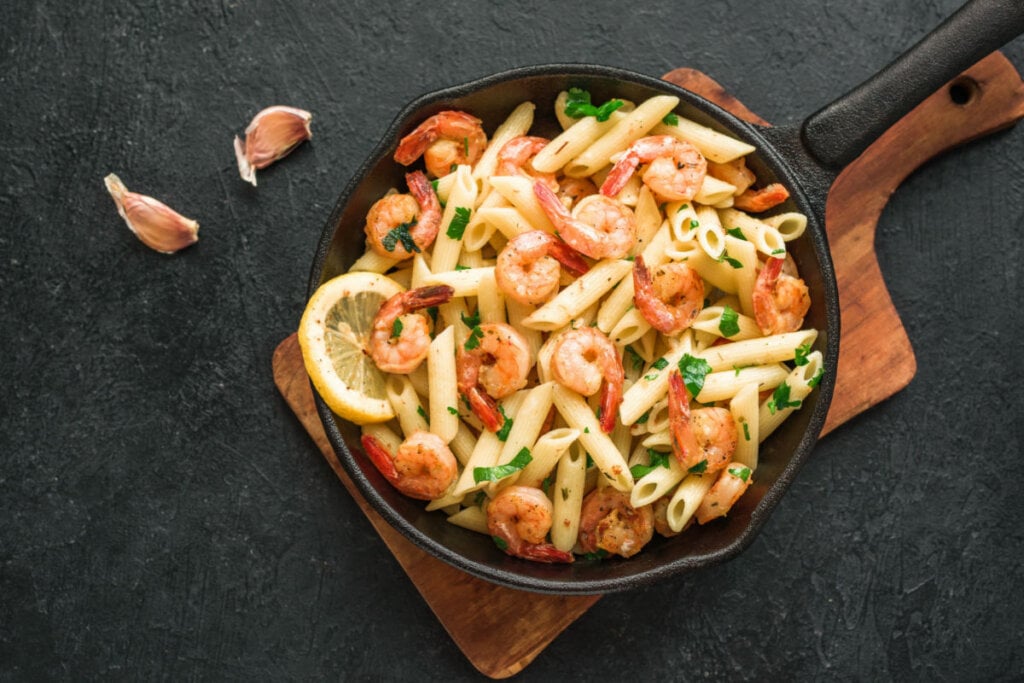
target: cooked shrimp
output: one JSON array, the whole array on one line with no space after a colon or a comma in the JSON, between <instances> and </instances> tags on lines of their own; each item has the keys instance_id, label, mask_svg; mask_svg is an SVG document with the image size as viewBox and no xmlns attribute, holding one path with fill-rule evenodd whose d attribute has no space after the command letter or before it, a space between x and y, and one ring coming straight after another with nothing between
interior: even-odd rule
<instances>
[{"instance_id":1,"label":"cooked shrimp","mask_svg":"<svg viewBox=\"0 0 1024 683\"><path fill-rule=\"evenodd\" d=\"M524 175L544 183L553 190L557 191L560 187L554 173L543 173L536 170L530 161L551 141L545 138L533 136L520 136L508 140L502 147L497 156L497 170L496 175L506 176L511 175Z\"/></svg>"},{"instance_id":2,"label":"cooked shrimp","mask_svg":"<svg viewBox=\"0 0 1024 683\"><path fill-rule=\"evenodd\" d=\"M623 393L624 371L619 351L605 334L592 326L568 331L558 337L555 341L550 362L553 376L562 385L584 396L591 396L604 386L600 402L600 422L603 432L610 433L614 428Z\"/></svg>"},{"instance_id":3,"label":"cooked shrimp","mask_svg":"<svg viewBox=\"0 0 1024 683\"><path fill-rule=\"evenodd\" d=\"M750 468L738 462L730 462L724 469L703 499L694 514L698 522L702 524L725 515L753 482Z\"/></svg>"},{"instance_id":4,"label":"cooked shrimp","mask_svg":"<svg viewBox=\"0 0 1024 683\"><path fill-rule=\"evenodd\" d=\"M784 259L778 258L768 258L756 280L752 295L752 303L756 321L764 336L796 331L800 329L811 302L807 285L802 279L782 274Z\"/></svg>"},{"instance_id":5,"label":"cooked shrimp","mask_svg":"<svg viewBox=\"0 0 1024 683\"><path fill-rule=\"evenodd\" d=\"M598 187L588 178L577 178L565 176L559 182L559 188L557 192L558 197L570 208L575 204L584 198L598 193Z\"/></svg>"},{"instance_id":6,"label":"cooked shrimp","mask_svg":"<svg viewBox=\"0 0 1024 683\"><path fill-rule=\"evenodd\" d=\"M429 326L425 317L414 312L449 301L455 291L452 287L444 285L417 288L394 295L381 306L373 320L369 345L369 354L379 369L385 372L404 374L412 373L427 355L431 340Z\"/></svg>"},{"instance_id":7,"label":"cooked shrimp","mask_svg":"<svg viewBox=\"0 0 1024 683\"><path fill-rule=\"evenodd\" d=\"M559 550L545 540L553 521L553 505L543 491L537 488L513 485L501 490L487 506L486 513L488 530L505 552L513 556L545 563L572 563L573 555L569 552Z\"/></svg>"},{"instance_id":8,"label":"cooked shrimp","mask_svg":"<svg viewBox=\"0 0 1024 683\"><path fill-rule=\"evenodd\" d=\"M542 208L561 238L578 252L593 258L620 258L628 254L636 239L636 220L632 210L617 200L600 195L586 197L576 204L571 213L552 190L542 183L534 183L534 192Z\"/></svg>"},{"instance_id":9,"label":"cooked shrimp","mask_svg":"<svg viewBox=\"0 0 1024 683\"><path fill-rule=\"evenodd\" d=\"M654 517L654 527L656 532L663 537L671 537L682 533L673 530L670 525L667 516L668 506L670 502L670 496L663 496L651 504Z\"/></svg>"},{"instance_id":10,"label":"cooked shrimp","mask_svg":"<svg viewBox=\"0 0 1024 683\"><path fill-rule=\"evenodd\" d=\"M640 138L629 147L615 164L602 185L601 194L612 198L620 192L641 163L650 164L641 176L644 183L661 201L691 201L700 189L707 171L707 161L697 148L691 144L668 135L660 135Z\"/></svg>"},{"instance_id":11,"label":"cooked shrimp","mask_svg":"<svg viewBox=\"0 0 1024 683\"><path fill-rule=\"evenodd\" d=\"M585 553L605 552L627 558L636 554L652 539L654 530L654 514L650 505L634 508L630 503L630 495L609 486L591 491L583 500L580 517L579 538L580 550Z\"/></svg>"},{"instance_id":12,"label":"cooked shrimp","mask_svg":"<svg viewBox=\"0 0 1024 683\"><path fill-rule=\"evenodd\" d=\"M738 195L744 192L757 180L755 174L746 167L745 157L740 157L732 161L722 163L708 162L707 174L734 186Z\"/></svg>"},{"instance_id":13,"label":"cooked shrimp","mask_svg":"<svg viewBox=\"0 0 1024 683\"><path fill-rule=\"evenodd\" d=\"M415 162L422 155L427 171L435 177L440 177L449 173L459 164L474 164L482 155L487 145L487 139L480 120L464 112L451 110L441 112L427 119L399 142L394 157L395 161L406 166Z\"/></svg>"},{"instance_id":14,"label":"cooked shrimp","mask_svg":"<svg viewBox=\"0 0 1024 683\"><path fill-rule=\"evenodd\" d=\"M426 431L417 431L410 435L399 447L393 456L383 444L370 434L364 434L361 439L364 450L378 470L397 490L410 497L421 500L431 500L441 497L449 488L458 476L457 460L441 437Z\"/></svg>"},{"instance_id":15,"label":"cooked shrimp","mask_svg":"<svg viewBox=\"0 0 1024 683\"><path fill-rule=\"evenodd\" d=\"M696 271L684 263L670 263L659 267L652 276L642 257L638 255L634 262L633 274L634 290L634 302L643 317L656 329L664 334L671 335L682 331L690 326L703 307L705 290L702 278Z\"/></svg>"},{"instance_id":16,"label":"cooked shrimp","mask_svg":"<svg viewBox=\"0 0 1024 683\"><path fill-rule=\"evenodd\" d=\"M442 214L439 200L426 176L419 170L406 175L406 181L411 194L390 194L378 200L367 214L365 230L369 247L379 255L400 260L411 258L413 253L425 250L433 243L439 230Z\"/></svg>"},{"instance_id":17,"label":"cooked shrimp","mask_svg":"<svg viewBox=\"0 0 1024 683\"><path fill-rule=\"evenodd\" d=\"M747 212L758 213L766 211L785 201L789 196L789 192L782 184L773 183L759 190L748 189L736 197L734 201L734 208Z\"/></svg>"},{"instance_id":18,"label":"cooked shrimp","mask_svg":"<svg viewBox=\"0 0 1024 683\"><path fill-rule=\"evenodd\" d=\"M497 431L505 421L495 400L503 398L526 386L528 374L533 364L528 343L521 333L511 326L503 323L481 324L474 328L466 344L470 349L460 348L457 358L458 387L466 397L471 408L489 430Z\"/></svg>"},{"instance_id":19,"label":"cooked shrimp","mask_svg":"<svg viewBox=\"0 0 1024 683\"><path fill-rule=\"evenodd\" d=\"M528 304L538 304L547 301L558 288L562 265L576 276L586 273L589 267L582 257L565 243L547 232L538 230L522 233L512 238L498 255L495 270L495 276L499 289L515 301Z\"/></svg>"},{"instance_id":20,"label":"cooked shrimp","mask_svg":"<svg viewBox=\"0 0 1024 683\"><path fill-rule=\"evenodd\" d=\"M715 472L724 467L734 455L738 442L738 432L730 411L724 408L702 408L691 411L689 406L690 396L679 372L673 371L669 378L669 423L672 436L673 451L680 465L687 470L695 467L705 473Z\"/></svg>"}]
</instances>

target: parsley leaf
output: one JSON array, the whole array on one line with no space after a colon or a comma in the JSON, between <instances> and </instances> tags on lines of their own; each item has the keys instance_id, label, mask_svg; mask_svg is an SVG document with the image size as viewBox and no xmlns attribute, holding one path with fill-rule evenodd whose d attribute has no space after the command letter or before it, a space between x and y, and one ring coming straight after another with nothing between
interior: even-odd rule
<instances>
[{"instance_id":1,"label":"parsley leaf","mask_svg":"<svg viewBox=\"0 0 1024 683\"><path fill-rule=\"evenodd\" d=\"M416 225L416 221L411 221L399 225L392 229L383 237L381 242L385 249L390 252L394 251L398 242L401 242L403 248L410 253L422 251L416 244L408 229Z\"/></svg>"},{"instance_id":2,"label":"parsley leaf","mask_svg":"<svg viewBox=\"0 0 1024 683\"><path fill-rule=\"evenodd\" d=\"M688 473L703 474L707 469L709 460L705 459L700 462L692 466L688 469Z\"/></svg>"},{"instance_id":3,"label":"parsley leaf","mask_svg":"<svg viewBox=\"0 0 1024 683\"><path fill-rule=\"evenodd\" d=\"M608 101L599 107L595 107L591 102L591 96L588 91L578 88L569 88L564 113L571 118L577 119L587 116L595 116L597 120L602 122L607 120L613 112L624 105L623 100L613 99Z\"/></svg>"},{"instance_id":4,"label":"parsley leaf","mask_svg":"<svg viewBox=\"0 0 1024 683\"><path fill-rule=\"evenodd\" d=\"M677 126L679 121L678 117L674 112L670 112L663 117L662 122L666 124L666 125Z\"/></svg>"},{"instance_id":5,"label":"parsley leaf","mask_svg":"<svg viewBox=\"0 0 1024 683\"><path fill-rule=\"evenodd\" d=\"M707 361L701 358L696 358L688 354L684 354L683 358L679 361L678 365L683 381L691 396L695 398L699 394L703 387L706 376L711 372L711 366Z\"/></svg>"},{"instance_id":6,"label":"parsley leaf","mask_svg":"<svg viewBox=\"0 0 1024 683\"><path fill-rule=\"evenodd\" d=\"M809 361L807 357L811 349L811 345L809 342L799 346L795 349L794 362L796 366L802 366L807 365Z\"/></svg>"},{"instance_id":7,"label":"parsley leaf","mask_svg":"<svg viewBox=\"0 0 1024 683\"><path fill-rule=\"evenodd\" d=\"M392 332L391 337L396 338L400 336L404 327L402 322L400 318L396 318L393 323L392 328Z\"/></svg>"},{"instance_id":8,"label":"parsley leaf","mask_svg":"<svg viewBox=\"0 0 1024 683\"><path fill-rule=\"evenodd\" d=\"M449 238L457 240L462 239L463 235L471 216L471 209L466 207L457 207L453 210L455 214L446 230L446 234Z\"/></svg>"},{"instance_id":9,"label":"parsley leaf","mask_svg":"<svg viewBox=\"0 0 1024 683\"><path fill-rule=\"evenodd\" d=\"M631 363L634 370L638 371L643 368L644 360L629 344L625 348L625 355L629 357Z\"/></svg>"},{"instance_id":10,"label":"parsley leaf","mask_svg":"<svg viewBox=\"0 0 1024 683\"><path fill-rule=\"evenodd\" d=\"M738 467L733 467L728 469L729 473L745 482L747 482L750 476L751 472L750 468L746 466L742 466Z\"/></svg>"},{"instance_id":11,"label":"parsley leaf","mask_svg":"<svg viewBox=\"0 0 1024 683\"><path fill-rule=\"evenodd\" d=\"M747 241L742 231L739 227L732 227L734 228L727 229L726 232L729 235L735 238L740 240Z\"/></svg>"},{"instance_id":12,"label":"parsley leaf","mask_svg":"<svg viewBox=\"0 0 1024 683\"><path fill-rule=\"evenodd\" d=\"M470 315L460 313L460 318L467 328L473 329L479 326L481 322L481 318L479 310Z\"/></svg>"},{"instance_id":13,"label":"parsley leaf","mask_svg":"<svg viewBox=\"0 0 1024 683\"><path fill-rule=\"evenodd\" d=\"M508 547L508 543L504 539L496 535L491 537L496 546L503 551L506 551Z\"/></svg>"},{"instance_id":14,"label":"parsley leaf","mask_svg":"<svg viewBox=\"0 0 1024 683\"><path fill-rule=\"evenodd\" d=\"M428 426L430 422L429 417L422 406L417 406L416 412L426 421Z\"/></svg>"},{"instance_id":15,"label":"parsley leaf","mask_svg":"<svg viewBox=\"0 0 1024 683\"><path fill-rule=\"evenodd\" d=\"M605 558L608 556L608 552L606 550L599 548L597 551L585 553L582 557L586 560L600 560Z\"/></svg>"},{"instance_id":16,"label":"parsley leaf","mask_svg":"<svg viewBox=\"0 0 1024 683\"><path fill-rule=\"evenodd\" d=\"M662 357L654 362L651 367L654 370L658 371L662 370L668 366L668 362L666 358ZM655 372L644 376L644 380L653 380L659 375Z\"/></svg>"},{"instance_id":17,"label":"parsley leaf","mask_svg":"<svg viewBox=\"0 0 1024 683\"><path fill-rule=\"evenodd\" d=\"M820 382L825 372L824 367L820 367L812 379L808 381L808 386L812 388L816 387Z\"/></svg>"},{"instance_id":18,"label":"parsley leaf","mask_svg":"<svg viewBox=\"0 0 1024 683\"><path fill-rule=\"evenodd\" d=\"M700 224L698 220L694 219L691 219L689 223L689 229L692 230L698 228Z\"/></svg>"},{"instance_id":19,"label":"parsley leaf","mask_svg":"<svg viewBox=\"0 0 1024 683\"><path fill-rule=\"evenodd\" d=\"M635 465L629 469L634 479L639 479L660 467L669 468L669 453L661 452L649 448L647 451L650 465Z\"/></svg>"},{"instance_id":20,"label":"parsley leaf","mask_svg":"<svg viewBox=\"0 0 1024 683\"><path fill-rule=\"evenodd\" d=\"M744 418L741 422L743 427L744 435L744 439L749 442L751 439L748 422Z\"/></svg>"},{"instance_id":21,"label":"parsley leaf","mask_svg":"<svg viewBox=\"0 0 1024 683\"><path fill-rule=\"evenodd\" d=\"M645 424L649 419L651 413L651 409L648 409L645 413L638 418L634 424Z\"/></svg>"},{"instance_id":22,"label":"parsley leaf","mask_svg":"<svg viewBox=\"0 0 1024 683\"><path fill-rule=\"evenodd\" d=\"M716 260L719 262L725 262L735 269L739 269L743 268L742 262L736 259L729 256L727 250L723 250L722 255Z\"/></svg>"},{"instance_id":23,"label":"parsley leaf","mask_svg":"<svg viewBox=\"0 0 1024 683\"><path fill-rule=\"evenodd\" d=\"M505 413L504 407L499 405L498 409L504 420L502 426L495 434L499 441L506 442L514 422L514 420Z\"/></svg>"},{"instance_id":24,"label":"parsley leaf","mask_svg":"<svg viewBox=\"0 0 1024 683\"><path fill-rule=\"evenodd\" d=\"M723 336L730 337L739 333L740 329L738 322L739 316L737 312L727 305L726 305L720 318L719 329Z\"/></svg>"},{"instance_id":25,"label":"parsley leaf","mask_svg":"<svg viewBox=\"0 0 1024 683\"><path fill-rule=\"evenodd\" d=\"M455 415L459 415L459 412L456 408L451 406L447 406L447 410L450 414Z\"/></svg>"},{"instance_id":26,"label":"parsley leaf","mask_svg":"<svg viewBox=\"0 0 1024 683\"><path fill-rule=\"evenodd\" d=\"M801 406L802 402L800 399L793 401L790 400L790 387L785 381L777 387L773 393L772 398L768 401L767 406L771 414L775 414L778 410L782 410L789 407L797 408Z\"/></svg>"},{"instance_id":27,"label":"parsley leaf","mask_svg":"<svg viewBox=\"0 0 1024 683\"><path fill-rule=\"evenodd\" d=\"M523 447L508 464L489 467L474 467L473 472L474 482L479 483L487 481L494 482L522 470L528 464L532 461L532 457L528 448Z\"/></svg>"},{"instance_id":28,"label":"parsley leaf","mask_svg":"<svg viewBox=\"0 0 1024 683\"><path fill-rule=\"evenodd\" d=\"M478 324L472 328L471 332L464 345L464 350L469 351L476 349L480 344L483 334L481 329Z\"/></svg>"}]
</instances>

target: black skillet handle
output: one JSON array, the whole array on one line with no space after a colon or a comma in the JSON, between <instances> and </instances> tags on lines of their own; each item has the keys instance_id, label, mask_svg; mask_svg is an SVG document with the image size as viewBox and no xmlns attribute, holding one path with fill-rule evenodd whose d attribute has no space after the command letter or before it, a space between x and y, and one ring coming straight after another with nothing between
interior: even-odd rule
<instances>
[{"instance_id":1,"label":"black skillet handle","mask_svg":"<svg viewBox=\"0 0 1024 683\"><path fill-rule=\"evenodd\" d=\"M953 78L1024 31L1024 0L971 0L909 50L864 83L807 118L802 127L802 140L809 153L825 166L839 169L854 159L887 129L927 97Z\"/></svg>"}]
</instances>

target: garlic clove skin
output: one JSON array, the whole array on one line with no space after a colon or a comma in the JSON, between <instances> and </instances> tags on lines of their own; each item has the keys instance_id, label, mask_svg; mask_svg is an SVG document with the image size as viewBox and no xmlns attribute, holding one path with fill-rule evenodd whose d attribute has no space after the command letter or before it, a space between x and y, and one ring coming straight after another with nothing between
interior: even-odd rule
<instances>
[{"instance_id":1,"label":"garlic clove skin","mask_svg":"<svg viewBox=\"0 0 1024 683\"><path fill-rule=\"evenodd\" d=\"M242 179L256 186L256 170L264 168L291 152L299 143L312 138L310 124L313 116L310 112L292 107L278 105L264 109L257 114L246 129L244 142L238 137L234 137L234 147L240 175Z\"/></svg>"},{"instance_id":2,"label":"garlic clove skin","mask_svg":"<svg viewBox=\"0 0 1024 683\"><path fill-rule=\"evenodd\" d=\"M174 253L198 241L199 224L194 220L186 218L164 204L153 198L128 191L122 181L114 174L110 174L104 178L105 185L115 202L119 213L132 231L145 245L158 252L169 254Z\"/></svg>"}]
</instances>

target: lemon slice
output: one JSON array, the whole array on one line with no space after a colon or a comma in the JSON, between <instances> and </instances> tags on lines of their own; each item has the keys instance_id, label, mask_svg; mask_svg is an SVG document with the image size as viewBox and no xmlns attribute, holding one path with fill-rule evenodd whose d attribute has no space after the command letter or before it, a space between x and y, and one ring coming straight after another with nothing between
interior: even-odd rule
<instances>
[{"instance_id":1,"label":"lemon slice","mask_svg":"<svg viewBox=\"0 0 1024 683\"><path fill-rule=\"evenodd\" d=\"M374 317L382 304L390 297L405 290L398 283L380 274L363 272L353 272L338 276L321 285L308 302L299 326L298 337L306 370L319 394L332 410L341 417L360 425L384 422L395 416L385 391L385 377L366 353Z\"/></svg>"}]
</instances>

